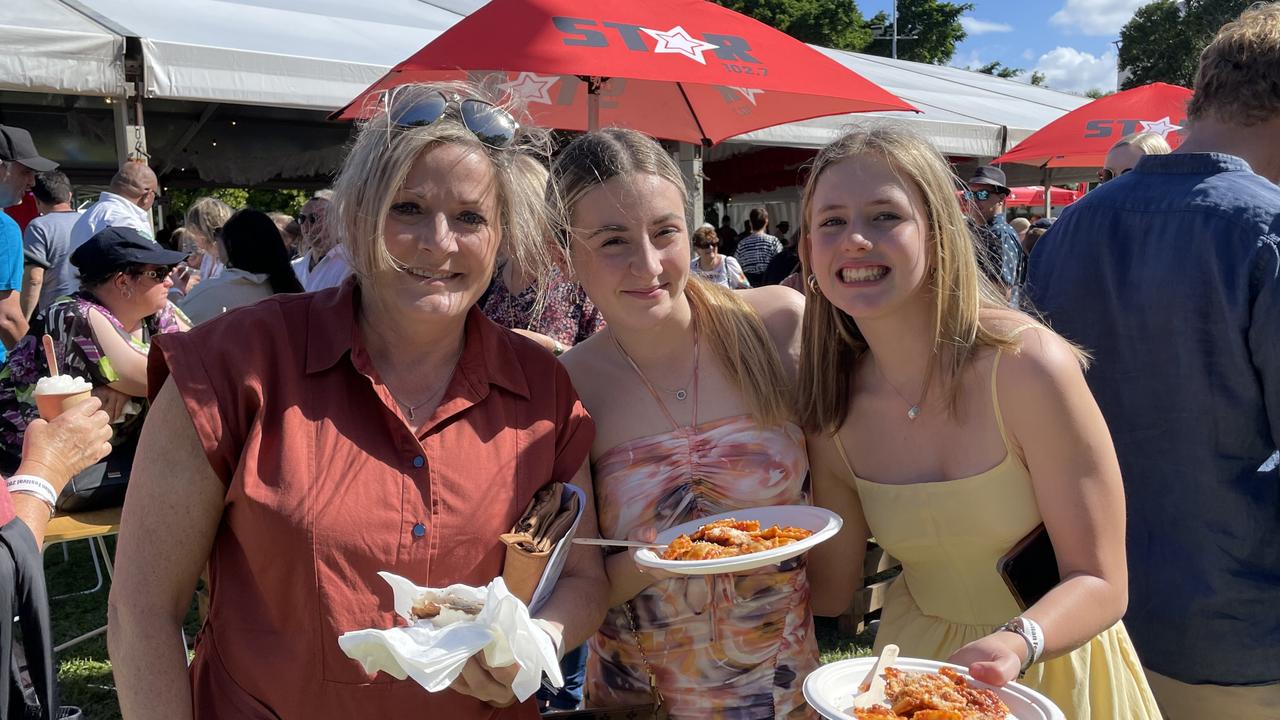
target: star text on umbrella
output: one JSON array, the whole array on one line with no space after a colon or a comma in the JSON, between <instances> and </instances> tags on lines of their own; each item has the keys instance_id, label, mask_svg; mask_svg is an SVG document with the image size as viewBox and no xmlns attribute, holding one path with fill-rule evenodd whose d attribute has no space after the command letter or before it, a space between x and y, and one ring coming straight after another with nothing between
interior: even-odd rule
<instances>
[{"instance_id":1,"label":"star text on umbrella","mask_svg":"<svg viewBox=\"0 0 1280 720\"><path fill-rule=\"evenodd\" d=\"M1170 118L1167 116L1157 121L1138 121L1142 127L1141 132L1150 132L1157 133L1166 138L1172 131L1179 130L1183 127L1171 123Z\"/></svg>"},{"instance_id":2,"label":"star text on umbrella","mask_svg":"<svg viewBox=\"0 0 1280 720\"><path fill-rule=\"evenodd\" d=\"M542 76L529 72L520 72L514 80L497 85L500 88L506 90L525 103L534 103L553 104L549 93L550 89L560 78L559 76Z\"/></svg>"},{"instance_id":3,"label":"star text on umbrella","mask_svg":"<svg viewBox=\"0 0 1280 720\"><path fill-rule=\"evenodd\" d=\"M681 55L705 65L704 52L720 47L694 38L680 26L675 26L670 30L664 32L641 27L641 30L656 40L657 44L653 52L659 54L668 53Z\"/></svg>"},{"instance_id":4,"label":"star text on umbrella","mask_svg":"<svg viewBox=\"0 0 1280 720\"><path fill-rule=\"evenodd\" d=\"M763 94L763 90L755 88L749 88L730 86L730 89L734 90L741 94L748 101L755 107L757 104L756 95Z\"/></svg>"}]
</instances>

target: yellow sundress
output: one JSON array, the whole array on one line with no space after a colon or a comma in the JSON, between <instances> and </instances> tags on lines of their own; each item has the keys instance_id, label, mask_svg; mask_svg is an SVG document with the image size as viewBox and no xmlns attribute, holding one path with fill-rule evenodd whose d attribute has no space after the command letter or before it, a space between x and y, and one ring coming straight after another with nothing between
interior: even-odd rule
<instances>
[{"instance_id":1,"label":"yellow sundress","mask_svg":"<svg viewBox=\"0 0 1280 720\"><path fill-rule=\"evenodd\" d=\"M1021 612L996 569L997 560L1042 521L1028 470L1010 444L1001 416L994 379L1000 357L998 352L992 368L992 403L1007 455L999 465L985 472L957 480L896 485L867 481L857 476L837 435L836 443L859 494L869 528L879 544L903 565L902 575L889 587L876 640L876 651L890 642L899 645L902 656L945 660L957 649L994 631ZM1020 682L1043 693L1057 704L1068 720L1161 720L1156 704L1123 622L1118 622L1072 653L1033 665Z\"/></svg>"}]
</instances>

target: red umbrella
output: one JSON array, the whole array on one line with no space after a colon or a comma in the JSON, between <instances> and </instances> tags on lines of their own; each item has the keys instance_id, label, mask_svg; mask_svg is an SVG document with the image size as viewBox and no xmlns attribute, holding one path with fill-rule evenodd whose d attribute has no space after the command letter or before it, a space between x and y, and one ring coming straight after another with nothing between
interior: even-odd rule
<instances>
[{"instance_id":1,"label":"red umbrella","mask_svg":"<svg viewBox=\"0 0 1280 720\"><path fill-rule=\"evenodd\" d=\"M1010 188L1011 193L1005 200L1006 207L1043 207L1045 202L1043 187L1033 186ZM1051 206L1063 206L1068 205L1077 200L1082 196L1080 192L1058 187L1051 187Z\"/></svg>"},{"instance_id":2,"label":"red umbrella","mask_svg":"<svg viewBox=\"0 0 1280 720\"><path fill-rule=\"evenodd\" d=\"M745 16L704 0L492 0L398 65L336 115L345 120L368 114L385 89L406 83L501 74L501 87L524 99L535 122L546 127L580 130L609 125L633 128L661 138L704 144L777 124L828 115L881 110L916 110L912 106L796 39Z\"/></svg>"},{"instance_id":3,"label":"red umbrella","mask_svg":"<svg viewBox=\"0 0 1280 720\"><path fill-rule=\"evenodd\" d=\"M1032 165L1039 167L1101 167L1109 149L1116 141L1129 134L1142 131L1158 132L1175 148L1180 144L1186 116L1186 106L1192 94L1188 89L1163 83L1154 83L1100 98L1062 116L1025 139L993 162Z\"/></svg>"}]
</instances>

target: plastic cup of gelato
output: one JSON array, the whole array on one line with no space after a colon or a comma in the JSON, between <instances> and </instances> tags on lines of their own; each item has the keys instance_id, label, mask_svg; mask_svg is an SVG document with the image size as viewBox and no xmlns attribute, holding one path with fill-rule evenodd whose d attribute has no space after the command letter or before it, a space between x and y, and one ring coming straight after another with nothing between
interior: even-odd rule
<instances>
[{"instance_id":1,"label":"plastic cup of gelato","mask_svg":"<svg viewBox=\"0 0 1280 720\"><path fill-rule=\"evenodd\" d=\"M78 376L58 375L39 379L33 394L40 417L47 421L51 421L68 409L91 396L92 384Z\"/></svg>"}]
</instances>

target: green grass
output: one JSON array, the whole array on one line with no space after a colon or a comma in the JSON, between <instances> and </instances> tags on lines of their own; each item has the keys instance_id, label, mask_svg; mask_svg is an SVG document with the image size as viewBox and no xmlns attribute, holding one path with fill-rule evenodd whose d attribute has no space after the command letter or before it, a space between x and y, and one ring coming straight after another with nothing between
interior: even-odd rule
<instances>
[{"instance_id":1,"label":"green grass","mask_svg":"<svg viewBox=\"0 0 1280 720\"><path fill-rule=\"evenodd\" d=\"M59 657L59 676L63 704L80 706L88 720L121 720L104 634L65 650ZM96 593L69 597L50 601L55 645L105 625L108 584ZM87 543L79 541L66 544L69 559L64 561L62 548L56 545L45 553L45 567L50 596L87 589L94 585L95 577ZM853 637L840 633L835 619L816 618L817 637L823 663L870 654L874 636L869 630ZM197 628L194 601L186 622L188 638L193 637ZM114 538L108 538L108 547L114 551Z\"/></svg>"}]
</instances>

